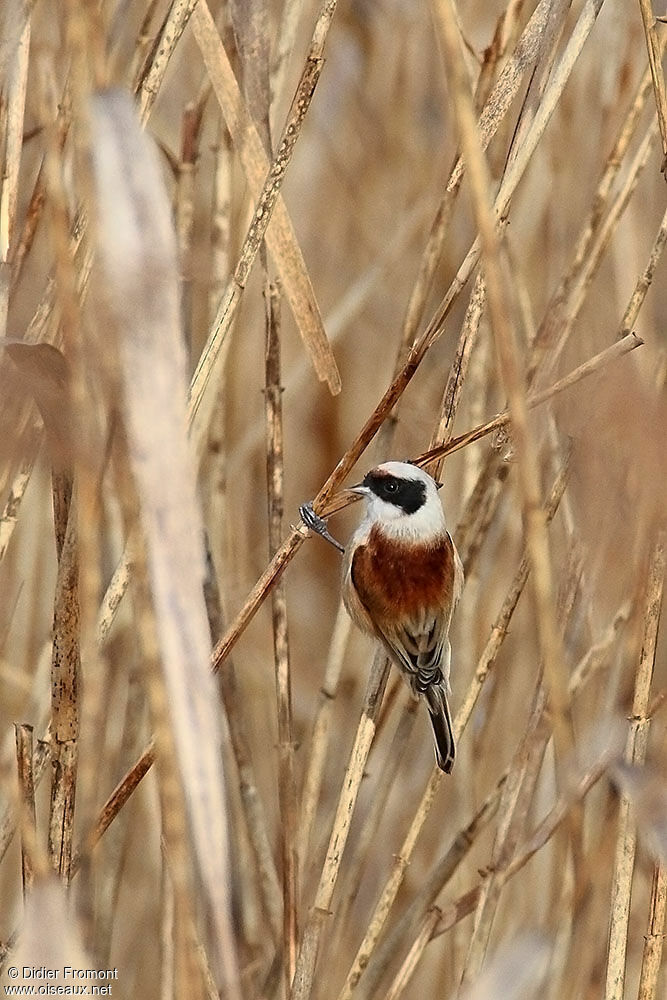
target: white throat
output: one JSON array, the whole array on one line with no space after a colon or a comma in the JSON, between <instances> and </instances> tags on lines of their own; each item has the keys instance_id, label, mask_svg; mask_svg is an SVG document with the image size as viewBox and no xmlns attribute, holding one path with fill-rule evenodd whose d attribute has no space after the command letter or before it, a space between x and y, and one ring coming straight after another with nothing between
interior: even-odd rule
<instances>
[{"instance_id":1,"label":"white throat","mask_svg":"<svg viewBox=\"0 0 667 1000\"><path fill-rule=\"evenodd\" d=\"M374 525L380 526L384 534L399 541L428 543L442 536L446 530L444 513L438 495L429 496L420 509L410 515L394 505L374 495L365 497L366 507L365 516L355 534L357 541L367 536Z\"/></svg>"}]
</instances>

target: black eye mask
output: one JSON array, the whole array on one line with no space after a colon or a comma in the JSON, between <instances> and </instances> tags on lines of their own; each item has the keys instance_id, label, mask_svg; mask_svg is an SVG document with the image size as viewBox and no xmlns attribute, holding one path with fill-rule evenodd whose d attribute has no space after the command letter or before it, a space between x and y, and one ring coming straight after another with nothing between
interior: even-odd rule
<instances>
[{"instance_id":1,"label":"black eye mask","mask_svg":"<svg viewBox=\"0 0 667 1000\"><path fill-rule=\"evenodd\" d=\"M419 510L424 504L426 499L426 487L422 481L413 479L404 479L388 474L368 473L364 479L363 484L367 487L378 497L384 501L392 504L401 509L407 514L412 514Z\"/></svg>"}]
</instances>

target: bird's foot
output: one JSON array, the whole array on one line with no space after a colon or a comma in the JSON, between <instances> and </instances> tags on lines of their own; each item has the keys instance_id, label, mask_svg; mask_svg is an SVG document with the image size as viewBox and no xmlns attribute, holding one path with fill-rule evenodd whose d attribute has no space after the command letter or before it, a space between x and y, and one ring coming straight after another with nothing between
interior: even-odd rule
<instances>
[{"instance_id":1,"label":"bird's foot","mask_svg":"<svg viewBox=\"0 0 667 1000\"><path fill-rule=\"evenodd\" d=\"M314 512L312 501L299 506L299 512L302 520L305 526L312 531L318 534L342 553L345 551L343 546L331 535L327 528L326 521Z\"/></svg>"}]
</instances>

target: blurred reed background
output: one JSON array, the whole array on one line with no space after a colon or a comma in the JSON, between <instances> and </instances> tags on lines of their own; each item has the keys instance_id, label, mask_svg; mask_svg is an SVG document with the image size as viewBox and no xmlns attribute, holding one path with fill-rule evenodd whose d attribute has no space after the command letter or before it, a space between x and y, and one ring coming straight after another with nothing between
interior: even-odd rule
<instances>
[{"instance_id":1,"label":"blurred reed background","mask_svg":"<svg viewBox=\"0 0 667 1000\"><path fill-rule=\"evenodd\" d=\"M665 639L661 633L667 436L664 268L667 117L661 57L665 30L640 3L417 0L106 0L102 3L5 0L0 9L0 335L5 337L0 363L1 916L2 966L118 968L112 996L322 999L427 997L659 998L667 985L661 951L667 893ZM299 522L298 505L314 496L335 537L346 540L360 509L343 512L342 487L387 457L420 461L444 478L443 503L466 569L466 587L453 623L453 703L460 746L451 778L435 770L427 718L392 670L382 699L384 666L339 608L339 556ZM461 440L509 406L510 417Z\"/></svg>"}]
</instances>

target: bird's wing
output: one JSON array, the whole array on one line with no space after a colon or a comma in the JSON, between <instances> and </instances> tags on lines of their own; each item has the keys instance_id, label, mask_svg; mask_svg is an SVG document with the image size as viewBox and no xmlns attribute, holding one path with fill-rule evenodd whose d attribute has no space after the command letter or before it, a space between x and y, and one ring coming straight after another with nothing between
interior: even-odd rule
<instances>
[{"instance_id":1,"label":"bird's wing","mask_svg":"<svg viewBox=\"0 0 667 1000\"><path fill-rule=\"evenodd\" d=\"M450 648L448 636L449 620L440 610L430 610L420 615L418 620L409 620L396 627L383 629L383 638L408 674L415 693L422 693L431 685L444 681L449 686Z\"/></svg>"},{"instance_id":2,"label":"bird's wing","mask_svg":"<svg viewBox=\"0 0 667 1000\"><path fill-rule=\"evenodd\" d=\"M378 617L364 600L355 580L355 559L360 549L349 552L345 560L344 577L347 584L344 588L345 603L352 618L362 629L376 635L382 642L390 657L406 672L415 693L423 693L429 686L442 680L449 688L450 648L448 636L452 613L461 595L464 578L462 563L452 539L448 536L452 549L454 564L454 574L450 612L445 614L440 607L422 609L418 614L398 623L389 622Z\"/></svg>"},{"instance_id":3,"label":"bird's wing","mask_svg":"<svg viewBox=\"0 0 667 1000\"><path fill-rule=\"evenodd\" d=\"M438 611L425 611L416 619L410 619L398 625L392 625L375 619L364 603L357 589L352 587L359 610L353 616L358 621L361 616L370 626L366 630L374 633L383 644L390 658L406 673L415 694L422 694L428 686L443 680L449 687L450 648L448 639L449 619Z\"/></svg>"}]
</instances>

